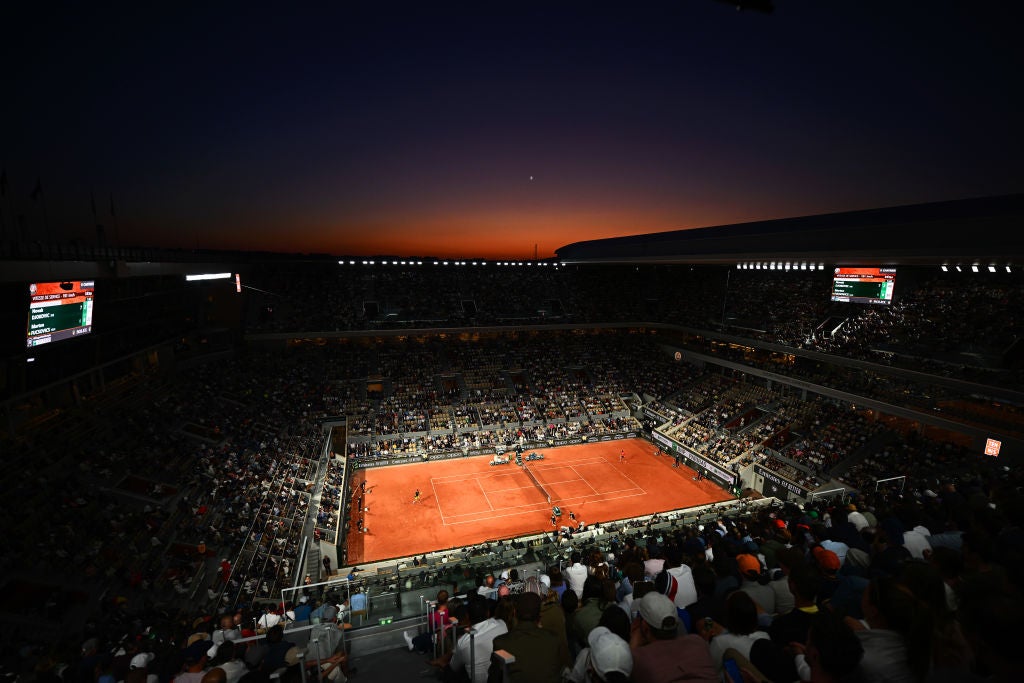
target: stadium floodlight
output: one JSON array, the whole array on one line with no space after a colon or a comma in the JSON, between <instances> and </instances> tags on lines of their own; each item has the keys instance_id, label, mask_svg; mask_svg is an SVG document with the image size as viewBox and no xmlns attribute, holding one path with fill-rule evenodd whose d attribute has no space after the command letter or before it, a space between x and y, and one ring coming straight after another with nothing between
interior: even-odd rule
<instances>
[{"instance_id":1,"label":"stadium floodlight","mask_svg":"<svg viewBox=\"0 0 1024 683\"><path fill-rule=\"evenodd\" d=\"M962 269L960 265L956 265L955 267L957 272L962 272Z\"/></svg>"},{"instance_id":2,"label":"stadium floodlight","mask_svg":"<svg viewBox=\"0 0 1024 683\"><path fill-rule=\"evenodd\" d=\"M941 266L941 271L944 272L948 272L948 266L944 264L942 265Z\"/></svg>"},{"instance_id":3,"label":"stadium floodlight","mask_svg":"<svg viewBox=\"0 0 1024 683\"><path fill-rule=\"evenodd\" d=\"M232 277L232 273L228 272L226 273L215 273L193 274L187 274L185 277L187 281L199 281L208 280L229 279Z\"/></svg>"},{"instance_id":4,"label":"stadium floodlight","mask_svg":"<svg viewBox=\"0 0 1024 683\"><path fill-rule=\"evenodd\" d=\"M973 273L975 273L979 272L979 269L977 265L976 264L972 264L971 268Z\"/></svg>"},{"instance_id":5,"label":"stadium floodlight","mask_svg":"<svg viewBox=\"0 0 1024 683\"><path fill-rule=\"evenodd\" d=\"M995 273L996 271L996 267L993 265L989 265L988 267L988 271L991 273Z\"/></svg>"},{"instance_id":6,"label":"stadium floodlight","mask_svg":"<svg viewBox=\"0 0 1024 683\"><path fill-rule=\"evenodd\" d=\"M1008 265L1004 267L1007 273L1011 273L1012 271L1011 267L1012 266Z\"/></svg>"},{"instance_id":7,"label":"stadium floodlight","mask_svg":"<svg viewBox=\"0 0 1024 683\"><path fill-rule=\"evenodd\" d=\"M340 265L345 265L345 261L342 259L343 260L339 260L338 263Z\"/></svg>"}]
</instances>

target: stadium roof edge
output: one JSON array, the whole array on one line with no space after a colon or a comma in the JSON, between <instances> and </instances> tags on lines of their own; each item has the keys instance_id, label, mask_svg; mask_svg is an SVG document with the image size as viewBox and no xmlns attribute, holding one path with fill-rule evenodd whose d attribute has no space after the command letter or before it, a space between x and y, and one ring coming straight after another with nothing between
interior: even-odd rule
<instances>
[{"instance_id":1,"label":"stadium roof edge","mask_svg":"<svg viewBox=\"0 0 1024 683\"><path fill-rule=\"evenodd\" d=\"M577 242L555 249L559 261L569 263L729 263L747 260L799 259L824 261L839 264L875 263L923 265L953 262L1018 263L1024 262L1024 193L861 210L643 234Z\"/></svg>"}]
</instances>

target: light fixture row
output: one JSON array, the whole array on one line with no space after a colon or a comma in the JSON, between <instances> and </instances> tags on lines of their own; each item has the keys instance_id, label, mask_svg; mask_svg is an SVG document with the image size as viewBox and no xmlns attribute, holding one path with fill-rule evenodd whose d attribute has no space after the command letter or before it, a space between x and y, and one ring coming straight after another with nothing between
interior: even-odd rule
<instances>
[{"instance_id":1,"label":"light fixture row","mask_svg":"<svg viewBox=\"0 0 1024 683\"><path fill-rule=\"evenodd\" d=\"M822 263L817 263L801 261L802 262L745 262L736 264L737 269L750 270L786 270L784 271L797 270L804 271L825 270L825 265Z\"/></svg>"},{"instance_id":2,"label":"light fixture row","mask_svg":"<svg viewBox=\"0 0 1024 683\"><path fill-rule=\"evenodd\" d=\"M968 266L962 266L958 264L951 266L944 264L941 267L942 272L949 272L951 268L958 272L962 272ZM985 267L989 273L997 273L1000 267L992 264L983 267ZM971 264L969 267L972 273L978 273L983 266L976 264ZM1009 264L1004 266L1006 273L1013 273L1012 268Z\"/></svg>"}]
</instances>

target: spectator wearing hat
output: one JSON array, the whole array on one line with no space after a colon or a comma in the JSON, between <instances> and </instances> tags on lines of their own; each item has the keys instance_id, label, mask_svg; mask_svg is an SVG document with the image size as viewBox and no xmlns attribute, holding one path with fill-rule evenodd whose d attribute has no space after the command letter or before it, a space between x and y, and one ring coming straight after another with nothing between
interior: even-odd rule
<instances>
[{"instance_id":1,"label":"spectator wearing hat","mask_svg":"<svg viewBox=\"0 0 1024 683\"><path fill-rule=\"evenodd\" d=\"M821 579L817 601L819 606L823 607L827 606L834 610L840 610L845 614L860 616L861 612L861 597L868 584L868 579L852 574L839 574L841 564L838 557L835 553L820 546L814 546L811 551L812 557L821 574Z\"/></svg>"},{"instance_id":2,"label":"spectator wearing hat","mask_svg":"<svg viewBox=\"0 0 1024 683\"><path fill-rule=\"evenodd\" d=\"M684 628L690 632L692 624L689 620L689 613L678 605L679 583L674 576L666 569L658 573L653 582L655 592L665 595L671 599L677 608L677 614Z\"/></svg>"},{"instance_id":3,"label":"spectator wearing hat","mask_svg":"<svg viewBox=\"0 0 1024 683\"><path fill-rule=\"evenodd\" d=\"M857 548L850 548L840 569L838 574L845 575L859 576L869 580L871 576L871 558L869 553Z\"/></svg>"},{"instance_id":4,"label":"spectator wearing hat","mask_svg":"<svg viewBox=\"0 0 1024 683\"><path fill-rule=\"evenodd\" d=\"M741 580L739 590L749 595L762 612L767 615L773 615L776 611L776 604L775 591L769 584L771 579L764 571L760 561L756 556L748 553L736 555L736 564Z\"/></svg>"},{"instance_id":5,"label":"spectator wearing hat","mask_svg":"<svg viewBox=\"0 0 1024 683\"><path fill-rule=\"evenodd\" d=\"M125 683L158 683L159 679L158 674L149 671L149 666L155 658L155 654L151 652L144 652L134 655L131 659L129 665L129 670L124 679Z\"/></svg>"},{"instance_id":6,"label":"spectator wearing hat","mask_svg":"<svg viewBox=\"0 0 1024 683\"><path fill-rule=\"evenodd\" d=\"M665 554L666 559L664 569L676 579L678 586L674 601L678 608L683 609L696 602L698 598L691 567L683 562L682 551L677 545L668 549Z\"/></svg>"},{"instance_id":7,"label":"spectator wearing hat","mask_svg":"<svg viewBox=\"0 0 1024 683\"><path fill-rule=\"evenodd\" d=\"M309 596L304 595L299 598L298 604L294 607L294 617L297 624L306 625L309 621L312 610L312 606L309 601Z\"/></svg>"},{"instance_id":8,"label":"spectator wearing hat","mask_svg":"<svg viewBox=\"0 0 1024 683\"><path fill-rule=\"evenodd\" d=\"M572 683L589 683L597 681L605 683L618 683L629 681L633 666L632 653L628 642L605 626L598 626L588 635L588 647L583 649L578 656L575 665L566 680Z\"/></svg>"},{"instance_id":9,"label":"spectator wearing hat","mask_svg":"<svg viewBox=\"0 0 1024 683\"><path fill-rule=\"evenodd\" d=\"M504 650L515 656L515 662L505 665L493 660L488 668L488 683L499 683L504 680L514 683L560 683L565 667L559 641L555 635L540 627L542 597L534 593L524 592L514 598L514 626L505 634L499 635L493 639L493 651ZM506 665L508 678L504 678Z\"/></svg>"},{"instance_id":10,"label":"spectator wearing hat","mask_svg":"<svg viewBox=\"0 0 1024 683\"><path fill-rule=\"evenodd\" d=\"M630 646L633 659L633 670L630 679L635 683L666 683L683 680L698 683L720 683L721 679L712 661L708 645L700 636L686 633L681 627L675 604L665 594L650 592L634 601L638 614L631 623Z\"/></svg>"}]
</instances>

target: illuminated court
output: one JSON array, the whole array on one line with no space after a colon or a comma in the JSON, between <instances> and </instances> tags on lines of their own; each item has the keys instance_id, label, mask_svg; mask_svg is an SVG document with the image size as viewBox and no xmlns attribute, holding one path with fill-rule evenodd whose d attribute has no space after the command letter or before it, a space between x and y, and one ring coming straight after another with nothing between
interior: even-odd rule
<instances>
[{"instance_id":1,"label":"illuminated court","mask_svg":"<svg viewBox=\"0 0 1024 683\"><path fill-rule=\"evenodd\" d=\"M558 524L564 524L571 512L587 525L728 500L733 497L709 480L693 481L694 471L685 465L674 469L670 457L657 455L656 446L640 438L560 447L539 451L545 458L524 462L540 486L514 461L494 466L486 456L357 470L354 485L367 481L364 518L368 533L349 532L348 564L366 563L552 530L551 507L557 504L564 514ZM413 502L415 489L421 492L420 502ZM626 453L626 462L619 462L620 449Z\"/></svg>"}]
</instances>

